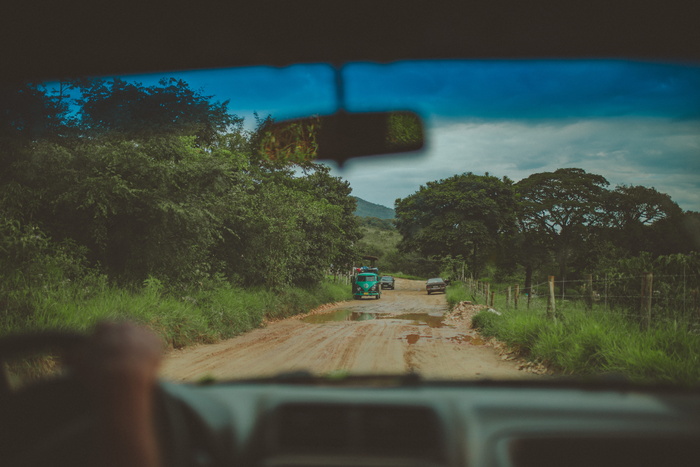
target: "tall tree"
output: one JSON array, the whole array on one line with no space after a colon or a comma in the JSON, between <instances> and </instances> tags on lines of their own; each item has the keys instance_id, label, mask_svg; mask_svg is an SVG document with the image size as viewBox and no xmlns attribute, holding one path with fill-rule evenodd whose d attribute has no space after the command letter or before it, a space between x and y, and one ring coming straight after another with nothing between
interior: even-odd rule
<instances>
[{"instance_id":1,"label":"tall tree","mask_svg":"<svg viewBox=\"0 0 700 467\"><path fill-rule=\"evenodd\" d=\"M442 257L447 256L465 258L469 267L475 274L479 274L498 244L500 235L515 230L515 201L513 183L507 177L502 180L487 174L482 176L466 173L421 186L419 191L405 198L396 200L396 225L403 238L400 244L401 251L417 251L426 256Z\"/></svg>"},{"instance_id":2,"label":"tall tree","mask_svg":"<svg viewBox=\"0 0 700 467\"><path fill-rule=\"evenodd\" d=\"M634 256L643 251L651 252L655 249L652 225L665 219L674 218L682 214L682 210L667 194L658 192L656 189L642 186L626 186L622 185L607 193L604 201L606 226L604 230L605 236L616 246Z\"/></svg>"},{"instance_id":3,"label":"tall tree","mask_svg":"<svg viewBox=\"0 0 700 467\"><path fill-rule=\"evenodd\" d=\"M180 79L166 78L159 81L158 85L144 86L138 83L116 78L112 79L89 79L76 82L76 86L80 92L80 96L77 100L80 107L79 114L79 125L84 133L91 136L108 133L121 138L145 138L172 134L196 136L197 146L208 147L215 143L219 134L226 132L229 126L241 124L242 119L229 113L227 109L228 101L220 102L212 101L213 96L206 96L190 88L188 83Z\"/></svg>"},{"instance_id":4,"label":"tall tree","mask_svg":"<svg viewBox=\"0 0 700 467\"><path fill-rule=\"evenodd\" d=\"M601 175L586 173L583 169L567 168L554 171L534 174L518 182L516 186L520 201L519 220L521 231L530 235L536 233L545 235L549 241L559 267L559 275L562 280L566 279L569 262L578 251L583 251L583 245L590 236L589 227L600 224L604 214L603 203L608 181Z\"/></svg>"}]
</instances>

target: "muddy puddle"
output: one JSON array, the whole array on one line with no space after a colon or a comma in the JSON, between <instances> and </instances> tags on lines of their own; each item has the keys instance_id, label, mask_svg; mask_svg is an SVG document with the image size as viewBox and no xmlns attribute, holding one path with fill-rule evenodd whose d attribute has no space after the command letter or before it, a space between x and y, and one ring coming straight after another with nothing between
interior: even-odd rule
<instances>
[{"instance_id":1,"label":"muddy puddle","mask_svg":"<svg viewBox=\"0 0 700 467\"><path fill-rule=\"evenodd\" d=\"M407 343L411 345L417 343L421 336L417 334L410 334L406 336Z\"/></svg>"},{"instance_id":2,"label":"muddy puddle","mask_svg":"<svg viewBox=\"0 0 700 467\"><path fill-rule=\"evenodd\" d=\"M468 343L472 345L484 345L484 341L479 337L477 337L465 334L459 334L454 336L445 338L451 342L460 343Z\"/></svg>"},{"instance_id":3,"label":"muddy puddle","mask_svg":"<svg viewBox=\"0 0 700 467\"><path fill-rule=\"evenodd\" d=\"M444 326L444 316L440 315L433 315L426 313L408 313L402 314L380 313L371 313L352 310L339 310L334 312L308 316L302 319L303 322L317 324L342 321L361 321L377 319L385 319L409 321L415 325L426 325L432 328L440 328Z\"/></svg>"}]
</instances>

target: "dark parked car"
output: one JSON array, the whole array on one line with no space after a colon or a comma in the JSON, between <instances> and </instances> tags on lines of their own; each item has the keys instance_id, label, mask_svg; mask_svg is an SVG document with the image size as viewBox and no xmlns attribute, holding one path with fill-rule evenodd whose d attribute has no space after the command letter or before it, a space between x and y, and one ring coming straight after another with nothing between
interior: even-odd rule
<instances>
[{"instance_id":1,"label":"dark parked car","mask_svg":"<svg viewBox=\"0 0 700 467\"><path fill-rule=\"evenodd\" d=\"M428 294L435 292L445 292L447 284L442 278L430 278L426 283L426 289Z\"/></svg>"},{"instance_id":2,"label":"dark parked car","mask_svg":"<svg viewBox=\"0 0 700 467\"><path fill-rule=\"evenodd\" d=\"M391 276L382 276L381 279L381 287L384 289L390 288L390 289L394 290L395 286L395 279Z\"/></svg>"}]
</instances>

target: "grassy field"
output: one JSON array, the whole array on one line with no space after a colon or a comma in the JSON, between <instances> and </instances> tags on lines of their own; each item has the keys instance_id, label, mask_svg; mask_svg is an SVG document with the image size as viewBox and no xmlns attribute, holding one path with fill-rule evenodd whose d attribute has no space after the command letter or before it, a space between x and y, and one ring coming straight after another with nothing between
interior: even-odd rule
<instances>
[{"instance_id":1,"label":"grassy field","mask_svg":"<svg viewBox=\"0 0 700 467\"><path fill-rule=\"evenodd\" d=\"M389 275L398 278L412 280L417 280L424 281L427 279L426 278L414 276L406 274L401 273L397 273L382 271L381 274L384 275Z\"/></svg>"},{"instance_id":2,"label":"grassy field","mask_svg":"<svg viewBox=\"0 0 700 467\"><path fill-rule=\"evenodd\" d=\"M289 288L275 291L263 289L247 289L226 285L182 296L165 293L157 280L147 281L142 290L130 291L125 289L107 286L93 292L86 297L78 298L67 292L64 296L50 295L35 297L33 314L20 318L0 317L0 334L6 334L47 329L86 331L99 321L129 319L146 325L158 333L170 347L179 348L198 343L209 343L234 336L260 326L264 319L281 318L308 311L322 304L351 299L348 285L328 281L311 290Z\"/></svg>"},{"instance_id":3,"label":"grassy field","mask_svg":"<svg viewBox=\"0 0 700 467\"><path fill-rule=\"evenodd\" d=\"M683 323L664 321L657 322L648 330L644 330L625 314L594 307L590 311L580 302L558 304L556 320L547 318L545 301L533 302L528 310L522 304L519 310L506 307L504 298L499 296L493 307L498 313L483 311L474 317L473 324L483 335L496 337L532 360L545 363L553 369L565 375L587 376L616 375L637 382L692 386L700 384L700 335L692 332ZM476 298L463 284L456 284L448 288L448 302L453 306L460 301Z\"/></svg>"},{"instance_id":4,"label":"grassy field","mask_svg":"<svg viewBox=\"0 0 700 467\"><path fill-rule=\"evenodd\" d=\"M235 336L261 326L266 319L279 319L306 312L322 304L352 299L348 285L329 280L310 290L290 288L273 291L261 288L245 289L224 284L194 293L178 296L172 292L166 293L158 280L150 279L139 291L103 285L88 291L78 285L66 284L63 288L31 295L32 312L21 315L4 313L0 315L0 336L42 330L58 330L87 332L98 322L104 320L130 320L147 326L160 336L168 348L182 348L193 344L210 343ZM40 379L62 367L53 355L38 355L9 361L7 369L13 385Z\"/></svg>"}]
</instances>

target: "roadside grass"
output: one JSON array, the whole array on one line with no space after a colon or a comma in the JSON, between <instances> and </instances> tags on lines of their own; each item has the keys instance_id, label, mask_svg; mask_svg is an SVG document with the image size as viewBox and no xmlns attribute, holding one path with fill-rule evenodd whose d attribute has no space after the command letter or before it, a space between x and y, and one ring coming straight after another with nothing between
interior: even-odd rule
<instances>
[{"instance_id":1,"label":"roadside grass","mask_svg":"<svg viewBox=\"0 0 700 467\"><path fill-rule=\"evenodd\" d=\"M423 281L428 280L425 278L411 275L398 272L399 273L381 271L381 275L383 276L387 275L392 276L396 278L398 278L410 280L419 280Z\"/></svg>"},{"instance_id":2,"label":"roadside grass","mask_svg":"<svg viewBox=\"0 0 700 467\"><path fill-rule=\"evenodd\" d=\"M547 317L545 306L538 302L529 308L507 308L503 302L494 304L499 314L484 310L473 317L473 326L486 336L496 338L532 360L544 363L561 374L594 377L605 375L621 376L633 382L693 386L700 384L700 335L689 331L688 327L672 322L657 322L650 330L643 330L636 324L621 314L596 308L589 310L582 304L565 304L557 309L557 319L553 320Z\"/></svg>"},{"instance_id":3,"label":"roadside grass","mask_svg":"<svg viewBox=\"0 0 700 467\"><path fill-rule=\"evenodd\" d=\"M460 302L465 301L474 301L472 295L463 282L452 282L446 289L446 299L451 310L455 306Z\"/></svg>"},{"instance_id":4,"label":"roadside grass","mask_svg":"<svg viewBox=\"0 0 700 467\"><path fill-rule=\"evenodd\" d=\"M348 285L327 281L310 290L290 288L273 291L260 288L246 289L225 284L219 284L211 289L178 296L165 292L158 280L149 280L141 289L133 291L106 285L83 296L79 293L69 291L70 285L63 294L35 294L32 313L21 316L0 315L0 335L51 329L57 330L86 331L102 320L132 320L150 327L171 347L179 348L198 343L211 343L234 336L261 326L264 319L283 318L305 312L322 304L351 299Z\"/></svg>"}]
</instances>

